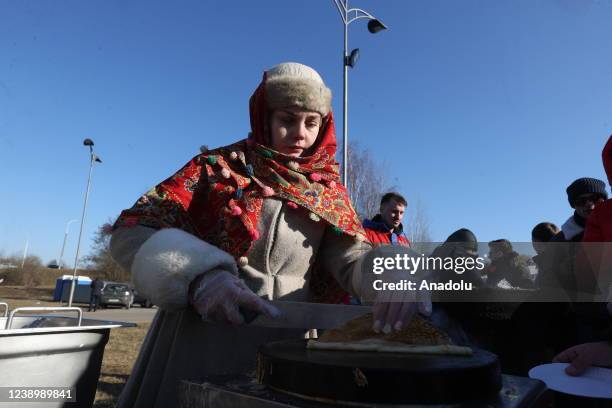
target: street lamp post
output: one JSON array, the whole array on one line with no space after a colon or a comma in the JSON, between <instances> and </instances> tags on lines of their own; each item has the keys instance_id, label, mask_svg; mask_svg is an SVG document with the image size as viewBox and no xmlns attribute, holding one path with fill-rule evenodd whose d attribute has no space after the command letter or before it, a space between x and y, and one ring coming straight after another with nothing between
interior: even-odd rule
<instances>
[{"instance_id":1,"label":"street lamp post","mask_svg":"<svg viewBox=\"0 0 612 408\"><path fill-rule=\"evenodd\" d=\"M29 235L28 233L25 245L22 259L21 268L23 270L27 256L28 249L29 245Z\"/></svg>"},{"instance_id":2,"label":"street lamp post","mask_svg":"<svg viewBox=\"0 0 612 408\"><path fill-rule=\"evenodd\" d=\"M79 234L74 264L73 274L71 284L68 305L70 308L72 305L76 282L76 275L78 264L78 260L83 229L88 199L91 183L91 178L94 162L102 163L99 157L93 153L93 148L94 142L90 139L85 139L83 142L84 145L89 147L90 151L90 166L89 173L82 214Z\"/></svg>"},{"instance_id":3,"label":"street lamp post","mask_svg":"<svg viewBox=\"0 0 612 408\"><path fill-rule=\"evenodd\" d=\"M368 25L368 30L373 34L378 32L387 28L382 22L364 10L357 8L349 8L348 0L333 0L341 16L344 26L344 44L343 67L343 172L342 181L348 191L348 109L348 67L353 68L356 63L359 56L359 49L355 49L348 53L348 28L349 24L359 19L365 18L369 20Z\"/></svg>"},{"instance_id":4,"label":"street lamp post","mask_svg":"<svg viewBox=\"0 0 612 408\"><path fill-rule=\"evenodd\" d=\"M66 224L65 233L61 250L57 263L59 269L61 269L62 265L63 256L66 244L69 231L69 228L70 224L77 221L78 220L75 219L71 220Z\"/></svg>"}]
</instances>

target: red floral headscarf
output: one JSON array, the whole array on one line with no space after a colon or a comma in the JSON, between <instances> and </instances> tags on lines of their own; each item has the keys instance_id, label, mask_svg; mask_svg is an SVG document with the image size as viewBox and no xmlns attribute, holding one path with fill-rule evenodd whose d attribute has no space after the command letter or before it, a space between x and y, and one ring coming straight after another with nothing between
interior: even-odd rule
<instances>
[{"instance_id":1,"label":"red floral headscarf","mask_svg":"<svg viewBox=\"0 0 612 408\"><path fill-rule=\"evenodd\" d=\"M132 208L123 211L113 227L141 225L156 228L180 228L224 250L242 262L261 233L256 229L264 198L274 196L287 201L287 205L298 211L307 211L311 219L326 222L339 235L347 235L362 242L366 237L360 221L352 206L345 188L339 181L338 164L335 159L336 147L334 120L331 112L324 117L317 140L311 149L311 155L303 157L291 157L270 149L266 130L270 112L266 103L266 74L250 99L250 117L252 131L247 139L231 145L203 152L194 158L175 174L161 183L141 197ZM338 286L326 272L323 276L314 270L311 282L313 291L320 301L337 301L342 294Z\"/></svg>"}]
</instances>

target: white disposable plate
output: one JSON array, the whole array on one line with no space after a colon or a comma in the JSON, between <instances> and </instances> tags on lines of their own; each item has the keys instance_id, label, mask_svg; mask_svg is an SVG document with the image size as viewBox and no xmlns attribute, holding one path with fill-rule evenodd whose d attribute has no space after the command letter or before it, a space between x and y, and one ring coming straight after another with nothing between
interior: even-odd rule
<instances>
[{"instance_id":1,"label":"white disposable plate","mask_svg":"<svg viewBox=\"0 0 612 408\"><path fill-rule=\"evenodd\" d=\"M586 397L597 398L612 398L612 369L596 367L592 367L588 369L581 376L569 376L564 371L568 364L564 363L553 363L540 365L533 368L529 371L529 377L543 381L549 389L569 394Z\"/></svg>"}]
</instances>

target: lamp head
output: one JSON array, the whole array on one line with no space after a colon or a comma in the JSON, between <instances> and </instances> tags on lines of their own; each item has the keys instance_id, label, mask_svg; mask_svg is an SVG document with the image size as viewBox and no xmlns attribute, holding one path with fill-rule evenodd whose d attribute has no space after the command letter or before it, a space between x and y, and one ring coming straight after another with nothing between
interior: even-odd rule
<instances>
[{"instance_id":1,"label":"lamp head","mask_svg":"<svg viewBox=\"0 0 612 408\"><path fill-rule=\"evenodd\" d=\"M376 19L370 19L367 26L370 33L374 34L380 31L387 29L386 25L383 24L380 20Z\"/></svg>"},{"instance_id":2,"label":"lamp head","mask_svg":"<svg viewBox=\"0 0 612 408\"><path fill-rule=\"evenodd\" d=\"M346 65L350 66L351 68L355 68L354 67L357 62L359 58L360 54L359 48L355 48L357 49L353 49L350 54L347 58Z\"/></svg>"},{"instance_id":3,"label":"lamp head","mask_svg":"<svg viewBox=\"0 0 612 408\"><path fill-rule=\"evenodd\" d=\"M92 140L88 138L87 138L83 141L83 145L88 146L93 146L94 144L93 140Z\"/></svg>"}]
</instances>

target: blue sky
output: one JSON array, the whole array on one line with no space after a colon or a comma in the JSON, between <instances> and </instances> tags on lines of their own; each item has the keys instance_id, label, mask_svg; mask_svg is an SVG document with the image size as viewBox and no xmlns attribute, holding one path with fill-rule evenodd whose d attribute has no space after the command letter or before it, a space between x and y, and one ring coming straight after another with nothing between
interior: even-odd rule
<instances>
[{"instance_id":1,"label":"blue sky","mask_svg":"<svg viewBox=\"0 0 612 408\"><path fill-rule=\"evenodd\" d=\"M0 161L4 198L0 203L0 251L6 255L21 252L28 238L30 252L50 261L59 255L66 222L80 217L90 158L81 140L92 137L103 163L95 168L83 240L85 254L97 227L133 203L138 196L176 170L198 152L199 145L220 146L244 137L248 131L248 98L260 80L263 70L283 61L299 61L317 69L335 94L334 109L341 134L342 90L342 23L332 1L287 2L270 0L225 2L219 1L12 1L0 0ZM360 47L361 59L349 75L349 135L386 164L390 178L411 201L421 200L426 207L434 240L441 240L460 227L470 227L481 241L504 237L514 241L529 241L532 226L547 219L560 225L571 213L564 190L574 178L589 176L605 179L600 152L612 129L612 2L556 0L538 1L352 1L351 6L364 8L385 22L391 29L371 36L362 21L350 25L349 48ZM79 223L72 225L64 260L73 260Z\"/></svg>"}]
</instances>

